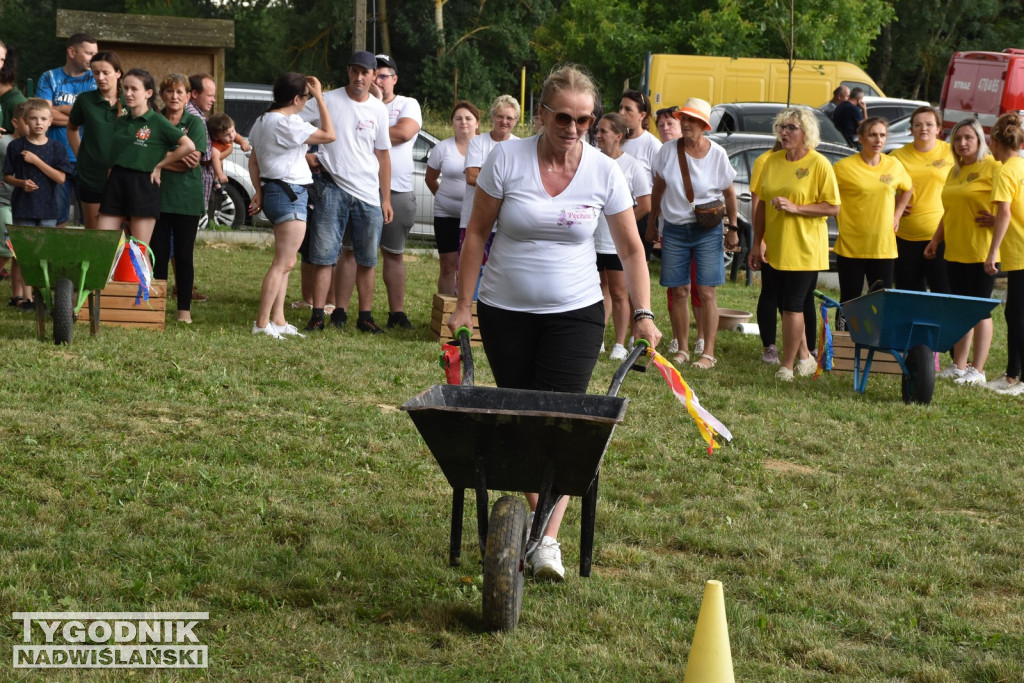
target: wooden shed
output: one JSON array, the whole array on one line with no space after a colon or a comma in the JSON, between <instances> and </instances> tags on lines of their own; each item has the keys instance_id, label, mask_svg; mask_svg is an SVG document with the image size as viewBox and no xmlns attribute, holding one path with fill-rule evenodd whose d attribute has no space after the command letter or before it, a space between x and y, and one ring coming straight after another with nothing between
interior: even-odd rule
<instances>
[{"instance_id":1,"label":"wooden shed","mask_svg":"<svg viewBox=\"0 0 1024 683\"><path fill-rule=\"evenodd\" d=\"M222 106L225 65L225 48L234 47L234 21L228 20L81 11L58 9L56 20L56 36L65 39L76 33L87 33L97 38L99 49L117 52L125 71L132 68L143 68L150 72L158 84L163 77L170 73L181 73L187 76L196 73L208 73L215 78L218 92L215 110L220 111Z\"/></svg>"}]
</instances>

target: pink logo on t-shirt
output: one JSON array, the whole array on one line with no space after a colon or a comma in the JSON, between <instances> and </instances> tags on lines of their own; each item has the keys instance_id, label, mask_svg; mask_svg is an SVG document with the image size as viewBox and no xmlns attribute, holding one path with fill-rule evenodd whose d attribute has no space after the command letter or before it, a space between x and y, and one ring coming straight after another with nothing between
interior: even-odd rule
<instances>
[{"instance_id":1,"label":"pink logo on t-shirt","mask_svg":"<svg viewBox=\"0 0 1024 683\"><path fill-rule=\"evenodd\" d=\"M362 120L357 123L357 131L374 130L375 128L375 121L371 120Z\"/></svg>"},{"instance_id":2,"label":"pink logo on t-shirt","mask_svg":"<svg viewBox=\"0 0 1024 683\"><path fill-rule=\"evenodd\" d=\"M574 208L561 210L559 216L557 224L564 227L570 227L579 223L584 223L591 222L597 219L600 210L594 207L584 205Z\"/></svg>"}]
</instances>

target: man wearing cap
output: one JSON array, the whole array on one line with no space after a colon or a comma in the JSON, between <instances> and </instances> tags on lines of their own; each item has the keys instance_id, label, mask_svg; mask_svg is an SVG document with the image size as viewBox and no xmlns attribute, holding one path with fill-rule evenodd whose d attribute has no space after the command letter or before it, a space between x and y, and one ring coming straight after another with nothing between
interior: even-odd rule
<instances>
[{"instance_id":1,"label":"man wearing cap","mask_svg":"<svg viewBox=\"0 0 1024 683\"><path fill-rule=\"evenodd\" d=\"M389 308L389 315L386 327L390 329L397 326L403 329L412 329L412 325L404 311L406 274L403 256L407 237L415 221L416 201L413 189L413 148L422 124L421 107L415 99L395 94L395 86L398 79L396 62L388 55L379 53L376 57L376 72L374 81L381 91L389 116L389 135L392 146L390 151L391 167L391 199L394 215L393 220L384 226L381 239L381 250L383 257L383 279L387 292Z\"/></svg>"},{"instance_id":2,"label":"man wearing cap","mask_svg":"<svg viewBox=\"0 0 1024 683\"><path fill-rule=\"evenodd\" d=\"M349 61L347 69L349 83L343 88L326 93L324 97L338 138L334 142L320 146L315 158L321 171L315 181L309 223L309 261L314 267L313 312L305 330L324 330L324 309L331 282L331 268L340 261L339 277L335 278L335 309L331 314L331 325L341 328L349 319L345 308L351 299L353 289L357 289L359 310L356 328L363 332L377 334L384 332L375 323L372 316L375 270L383 225L392 222L392 212L390 196L391 174L388 114L384 103L369 94L377 64L373 53L357 50ZM300 115L306 121L319 122L319 111L315 101L310 99Z\"/></svg>"}]
</instances>

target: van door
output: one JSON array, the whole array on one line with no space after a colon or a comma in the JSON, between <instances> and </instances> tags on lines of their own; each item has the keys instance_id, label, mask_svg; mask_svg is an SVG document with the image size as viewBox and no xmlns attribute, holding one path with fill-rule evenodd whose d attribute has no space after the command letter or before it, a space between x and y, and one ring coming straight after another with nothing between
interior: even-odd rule
<instances>
[{"instance_id":1,"label":"van door","mask_svg":"<svg viewBox=\"0 0 1024 683\"><path fill-rule=\"evenodd\" d=\"M946 85L944 89L943 112L944 127L948 132L957 122L975 115L986 130L990 129L1001 112L1001 107L1008 63L1004 56L994 53L967 53L957 58L955 55L946 76Z\"/></svg>"}]
</instances>

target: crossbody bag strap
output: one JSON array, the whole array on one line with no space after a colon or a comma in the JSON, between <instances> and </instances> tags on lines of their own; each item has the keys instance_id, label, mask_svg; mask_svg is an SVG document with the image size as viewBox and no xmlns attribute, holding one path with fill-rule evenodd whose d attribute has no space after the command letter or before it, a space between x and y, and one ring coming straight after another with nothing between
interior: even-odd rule
<instances>
[{"instance_id":1,"label":"crossbody bag strap","mask_svg":"<svg viewBox=\"0 0 1024 683\"><path fill-rule=\"evenodd\" d=\"M694 192L684 149L680 139L676 139L676 145L680 169L684 185L686 196L692 206L694 203Z\"/></svg>"}]
</instances>

